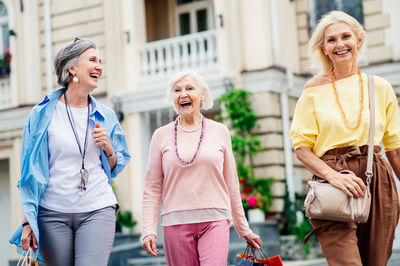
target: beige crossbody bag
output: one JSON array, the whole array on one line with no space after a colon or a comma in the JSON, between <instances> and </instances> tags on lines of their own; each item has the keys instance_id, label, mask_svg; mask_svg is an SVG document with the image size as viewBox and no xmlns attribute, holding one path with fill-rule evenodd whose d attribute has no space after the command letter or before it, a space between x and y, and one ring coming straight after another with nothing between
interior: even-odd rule
<instances>
[{"instance_id":1,"label":"beige crossbody bag","mask_svg":"<svg viewBox=\"0 0 400 266\"><path fill-rule=\"evenodd\" d=\"M371 201L370 184L373 176L372 165L373 159L375 116L374 87L373 76L368 76L369 87L370 125L369 140L367 166L366 174L366 189L364 193L364 196L356 198L347 196L343 191L331 185L328 181L321 179L308 181L308 192L304 204L305 214L308 218L344 222L349 222L366 223L369 216ZM356 175L351 170L342 170L341 173Z\"/></svg>"}]
</instances>

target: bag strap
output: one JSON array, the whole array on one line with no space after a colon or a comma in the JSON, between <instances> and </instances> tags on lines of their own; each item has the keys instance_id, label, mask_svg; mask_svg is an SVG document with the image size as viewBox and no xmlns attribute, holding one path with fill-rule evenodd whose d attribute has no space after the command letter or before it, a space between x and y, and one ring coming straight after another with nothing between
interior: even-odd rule
<instances>
[{"instance_id":1,"label":"bag strap","mask_svg":"<svg viewBox=\"0 0 400 266\"><path fill-rule=\"evenodd\" d=\"M373 160L374 141L375 119L375 108L374 87L374 80L373 76L368 75L369 100L370 114L370 124L369 137L368 150L367 165L367 169L365 173L367 177L366 182L368 187L369 185L373 176L372 166Z\"/></svg>"}]
</instances>

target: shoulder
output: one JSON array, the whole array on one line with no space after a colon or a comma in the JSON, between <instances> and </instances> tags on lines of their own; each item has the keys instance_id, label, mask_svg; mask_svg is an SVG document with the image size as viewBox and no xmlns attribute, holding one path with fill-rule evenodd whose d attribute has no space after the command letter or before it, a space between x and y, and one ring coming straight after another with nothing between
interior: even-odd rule
<instances>
[{"instance_id":1,"label":"shoulder","mask_svg":"<svg viewBox=\"0 0 400 266\"><path fill-rule=\"evenodd\" d=\"M331 79L329 75L323 74L325 75L317 75L313 77L309 80L308 80L304 86L304 89L311 88L311 87L315 87L324 85L329 84L331 83Z\"/></svg>"},{"instance_id":2,"label":"shoulder","mask_svg":"<svg viewBox=\"0 0 400 266\"><path fill-rule=\"evenodd\" d=\"M214 120L210 119L206 119L207 125L209 127L216 128L214 129L225 131L229 131L226 125L220 122L218 122Z\"/></svg>"},{"instance_id":3,"label":"shoulder","mask_svg":"<svg viewBox=\"0 0 400 266\"><path fill-rule=\"evenodd\" d=\"M153 134L153 138L169 136L167 135L172 134L170 135L174 134L172 133L174 129L174 125L175 121L173 121L169 123L156 129Z\"/></svg>"},{"instance_id":4,"label":"shoulder","mask_svg":"<svg viewBox=\"0 0 400 266\"><path fill-rule=\"evenodd\" d=\"M377 76L373 75L374 81L374 85L377 87L391 87L390 83L385 79L379 76Z\"/></svg>"},{"instance_id":5,"label":"shoulder","mask_svg":"<svg viewBox=\"0 0 400 266\"><path fill-rule=\"evenodd\" d=\"M105 115L115 115L115 113L113 109L107 105L102 103L98 101L93 98L91 98L94 102L96 106L97 109Z\"/></svg>"},{"instance_id":6,"label":"shoulder","mask_svg":"<svg viewBox=\"0 0 400 266\"><path fill-rule=\"evenodd\" d=\"M230 132L227 126L224 124L220 122L215 121L211 119L207 119L206 122L207 122L206 126L208 131L211 131L222 136L230 137Z\"/></svg>"}]
</instances>

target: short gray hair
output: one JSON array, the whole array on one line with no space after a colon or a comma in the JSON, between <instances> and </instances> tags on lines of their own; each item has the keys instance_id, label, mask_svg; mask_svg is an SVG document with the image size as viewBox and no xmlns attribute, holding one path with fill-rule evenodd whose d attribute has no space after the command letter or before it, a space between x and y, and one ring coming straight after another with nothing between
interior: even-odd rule
<instances>
[{"instance_id":1,"label":"short gray hair","mask_svg":"<svg viewBox=\"0 0 400 266\"><path fill-rule=\"evenodd\" d=\"M166 99L169 102L173 102L173 89L176 83L185 77L189 76L193 78L197 81L197 83L204 94L205 96L204 100L202 103L201 107L203 110L207 110L213 107L213 103L214 104L210 89L209 87L202 77L196 72L192 70L184 70L180 72L179 72L172 76L172 77L169 82Z\"/></svg>"},{"instance_id":2,"label":"short gray hair","mask_svg":"<svg viewBox=\"0 0 400 266\"><path fill-rule=\"evenodd\" d=\"M73 77L69 71L69 67L77 65L80 57L86 50L91 48L98 49L93 41L86 39L75 38L75 40L71 43L69 43L62 47L57 53L54 59L54 67L56 72L57 78L57 83L65 88L67 88Z\"/></svg>"}]
</instances>

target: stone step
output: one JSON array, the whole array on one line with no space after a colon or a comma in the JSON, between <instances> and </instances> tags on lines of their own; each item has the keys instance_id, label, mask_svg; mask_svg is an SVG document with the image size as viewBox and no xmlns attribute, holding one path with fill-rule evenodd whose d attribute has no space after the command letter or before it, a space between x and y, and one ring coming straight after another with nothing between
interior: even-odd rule
<instances>
[{"instance_id":1,"label":"stone step","mask_svg":"<svg viewBox=\"0 0 400 266\"><path fill-rule=\"evenodd\" d=\"M166 262L165 257L161 256L162 257L150 257L132 258L127 260L127 265L141 266L156 265L167 265Z\"/></svg>"}]
</instances>

